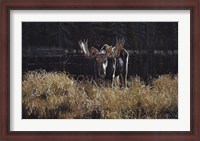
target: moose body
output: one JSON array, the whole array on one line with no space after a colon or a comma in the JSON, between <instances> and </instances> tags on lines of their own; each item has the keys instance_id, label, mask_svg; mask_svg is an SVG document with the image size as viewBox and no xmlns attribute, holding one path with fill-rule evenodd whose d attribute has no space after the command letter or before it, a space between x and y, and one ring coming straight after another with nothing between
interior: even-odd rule
<instances>
[{"instance_id":1,"label":"moose body","mask_svg":"<svg viewBox=\"0 0 200 141\"><path fill-rule=\"evenodd\" d=\"M124 46L124 42L121 40L117 40L116 42L116 46L114 47L110 46L106 44L98 51L98 49L94 48L93 46L89 52L88 47L88 42L86 41L84 42L80 41L79 44L85 55L88 59L94 59L94 78L108 81L113 85L113 81L115 77L119 76L120 82L120 87L127 87L127 79L128 67L128 63L129 53L123 48Z\"/></svg>"}]
</instances>

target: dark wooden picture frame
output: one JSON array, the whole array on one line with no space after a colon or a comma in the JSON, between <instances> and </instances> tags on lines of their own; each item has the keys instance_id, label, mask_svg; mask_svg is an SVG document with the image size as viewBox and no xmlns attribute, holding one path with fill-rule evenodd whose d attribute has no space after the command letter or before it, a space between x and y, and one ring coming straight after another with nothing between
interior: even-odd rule
<instances>
[{"instance_id":1,"label":"dark wooden picture frame","mask_svg":"<svg viewBox=\"0 0 200 141\"><path fill-rule=\"evenodd\" d=\"M45 0L41 1L37 0L5 0L1 2L1 29L0 62L0 82L1 90L0 88L1 96L0 94L1 103L0 122L1 120L0 133L0 140L153 140L175 140L196 141L200 140L200 122L199 117L200 113L199 104L199 97L200 92L198 87L200 78L199 77L199 59L200 27L199 11L200 5L200 1L198 0L138 0L126 0L122 1L118 0L99 0L95 1L89 0L61 0L57 1L53 0ZM10 123L10 80L10 33L10 10L75 10L95 10L93 9L103 10L107 9L108 10L190 10L190 34L191 32L190 41L191 41L190 48L191 51L190 56L190 104L190 112L191 124L190 131L168 131L163 132L159 131L119 131L121 132L113 131L108 132L104 131L93 132L89 131L75 131L77 132L71 131L60 132L52 131L48 132L48 131L39 132L39 131L30 132L26 131L9 131Z\"/></svg>"}]
</instances>

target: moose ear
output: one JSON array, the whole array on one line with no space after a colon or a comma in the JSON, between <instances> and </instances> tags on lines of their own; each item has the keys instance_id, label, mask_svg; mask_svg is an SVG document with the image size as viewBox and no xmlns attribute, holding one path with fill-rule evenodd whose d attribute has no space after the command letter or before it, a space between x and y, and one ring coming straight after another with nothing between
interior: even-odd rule
<instances>
[{"instance_id":1,"label":"moose ear","mask_svg":"<svg viewBox=\"0 0 200 141\"><path fill-rule=\"evenodd\" d=\"M96 47L91 47L90 53L91 57L96 57L99 53L98 49L94 48Z\"/></svg>"}]
</instances>

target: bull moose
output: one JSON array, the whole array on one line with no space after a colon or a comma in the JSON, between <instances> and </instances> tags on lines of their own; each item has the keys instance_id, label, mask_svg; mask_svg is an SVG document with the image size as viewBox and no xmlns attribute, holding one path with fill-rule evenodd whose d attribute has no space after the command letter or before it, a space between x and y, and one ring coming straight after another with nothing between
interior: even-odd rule
<instances>
[{"instance_id":1,"label":"bull moose","mask_svg":"<svg viewBox=\"0 0 200 141\"><path fill-rule=\"evenodd\" d=\"M88 40L86 41L79 41L79 45L84 54L84 56L88 59L94 59L94 77L95 79L108 80L112 85L113 87L113 81L115 77L119 76L120 87L127 87L127 82L128 64L129 54L125 48L124 50L124 47L125 41L120 39L116 39L116 45L113 47L106 44L99 50L97 48L93 47L92 46L89 52L88 45Z\"/></svg>"}]
</instances>

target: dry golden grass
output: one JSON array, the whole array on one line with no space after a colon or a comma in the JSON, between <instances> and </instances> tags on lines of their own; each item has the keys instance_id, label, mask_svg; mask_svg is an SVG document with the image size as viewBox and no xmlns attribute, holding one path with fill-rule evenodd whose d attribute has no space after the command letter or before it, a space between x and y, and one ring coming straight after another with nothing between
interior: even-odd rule
<instances>
[{"instance_id":1,"label":"dry golden grass","mask_svg":"<svg viewBox=\"0 0 200 141\"><path fill-rule=\"evenodd\" d=\"M23 118L65 118L69 119L73 118L87 118L91 119L95 118L108 119L151 119L174 118L178 118L178 77L176 76L174 77L170 75L163 75L156 79L152 80L151 85L147 85L138 77L130 78L129 82L129 87L125 89L121 89L117 87L102 86L98 86L95 82L86 80L81 81L77 81L64 72L57 72L35 71L29 71L23 76L22 91Z\"/></svg>"}]
</instances>

